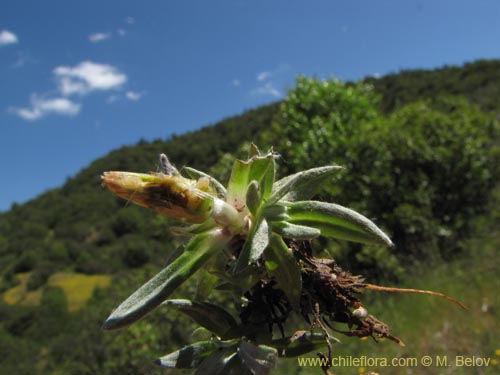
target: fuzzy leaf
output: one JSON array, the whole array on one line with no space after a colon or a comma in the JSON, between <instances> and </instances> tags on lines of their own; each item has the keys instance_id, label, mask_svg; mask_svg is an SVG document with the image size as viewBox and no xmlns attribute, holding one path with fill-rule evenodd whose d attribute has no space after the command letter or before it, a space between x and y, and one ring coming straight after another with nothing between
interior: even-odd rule
<instances>
[{"instance_id":1,"label":"fuzzy leaf","mask_svg":"<svg viewBox=\"0 0 500 375\"><path fill-rule=\"evenodd\" d=\"M292 175L285 177L274 184L271 198L269 200L269 204L273 204L280 200L289 201L293 201L309 199L314 196L328 179L335 173L344 168L334 165L332 166L325 166L302 171Z\"/></svg>"},{"instance_id":2,"label":"fuzzy leaf","mask_svg":"<svg viewBox=\"0 0 500 375\"><path fill-rule=\"evenodd\" d=\"M194 375L253 375L244 365L236 351L236 346L218 351L204 360L200 365Z\"/></svg>"},{"instance_id":3,"label":"fuzzy leaf","mask_svg":"<svg viewBox=\"0 0 500 375\"><path fill-rule=\"evenodd\" d=\"M249 147L248 156L249 159L253 157L256 157L261 155L261 153L257 146L255 144L251 143Z\"/></svg>"},{"instance_id":4,"label":"fuzzy leaf","mask_svg":"<svg viewBox=\"0 0 500 375\"><path fill-rule=\"evenodd\" d=\"M301 273L300 268L296 261L291 249L286 244L280 236L273 234L271 238L271 243L264 256L265 258L265 265L270 275L275 278L279 288L284 291L289 301L294 308L298 308L302 289Z\"/></svg>"},{"instance_id":5,"label":"fuzzy leaf","mask_svg":"<svg viewBox=\"0 0 500 375\"><path fill-rule=\"evenodd\" d=\"M277 350L268 346L261 345L257 346L253 344L243 340L240 344L238 351L238 355L240 356L243 363L254 375L267 375L275 367L278 355Z\"/></svg>"},{"instance_id":6,"label":"fuzzy leaf","mask_svg":"<svg viewBox=\"0 0 500 375\"><path fill-rule=\"evenodd\" d=\"M172 307L192 318L197 324L211 331L220 337L224 339L227 332L237 326L237 323L231 314L221 307L207 302L197 302L184 299L175 299L171 300L168 300L162 303L162 306Z\"/></svg>"},{"instance_id":7,"label":"fuzzy leaf","mask_svg":"<svg viewBox=\"0 0 500 375\"><path fill-rule=\"evenodd\" d=\"M224 234L219 229L214 231L201 234L194 236L188 243L183 253L169 264L155 276L147 282L122 303L107 319L102 328L106 330L117 329L122 328L140 319L163 302L173 291L195 272L205 264L214 254L222 249L229 242L229 237Z\"/></svg>"},{"instance_id":8,"label":"fuzzy leaf","mask_svg":"<svg viewBox=\"0 0 500 375\"><path fill-rule=\"evenodd\" d=\"M272 346L278 349L280 357L291 358L303 355L313 351L317 351L326 346L326 341L324 333L312 333L309 331L297 331L292 337L288 338L273 340L271 343ZM331 341L339 342L336 338L330 337Z\"/></svg>"},{"instance_id":9,"label":"fuzzy leaf","mask_svg":"<svg viewBox=\"0 0 500 375\"><path fill-rule=\"evenodd\" d=\"M262 214L269 222L274 222L285 221L289 218L286 214L286 207L280 204L275 204L277 205L272 205L264 207Z\"/></svg>"},{"instance_id":10,"label":"fuzzy leaf","mask_svg":"<svg viewBox=\"0 0 500 375\"><path fill-rule=\"evenodd\" d=\"M186 243L184 243L179 246L173 251L168 254L165 260L165 262L162 268L163 268L167 267L170 263L174 262L177 258L181 256L184 251L185 247L186 247Z\"/></svg>"},{"instance_id":11,"label":"fuzzy leaf","mask_svg":"<svg viewBox=\"0 0 500 375\"><path fill-rule=\"evenodd\" d=\"M257 181L253 180L249 184L246 196L246 203L248 208L251 213L255 216L257 215L257 212L260 206L261 200L260 189L259 185Z\"/></svg>"},{"instance_id":12,"label":"fuzzy leaf","mask_svg":"<svg viewBox=\"0 0 500 375\"><path fill-rule=\"evenodd\" d=\"M254 179L258 181L260 186L260 191L262 199L264 200L268 199L272 191L275 175L275 164L274 155L270 154L264 158L258 160L253 167L250 175L250 179Z\"/></svg>"},{"instance_id":13,"label":"fuzzy leaf","mask_svg":"<svg viewBox=\"0 0 500 375\"><path fill-rule=\"evenodd\" d=\"M195 294L194 300L198 301L202 301L207 299L210 294L217 284L218 282L218 277L210 272L205 268L203 268L198 271L198 277Z\"/></svg>"},{"instance_id":14,"label":"fuzzy leaf","mask_svg":"<svg viewBox=\"0 0 500 375\"><path fill-rule=\"evenodd\" d=\"M155 362L161 366L169 368L186 369L193 369L198 367L207 357L216 352L219 348L215 341L211 340L209 341L204 341L189 345L167 355L157 359Z\"/></svg>"},{"instance_id":15,"label":"fuzzy leaf","mask_svg":"<svg viewBox=\"0 0 500 375\"><path fill-rule=\"evenodd\" d=\"M249 163L240 160L236 160L234 164L228 186L227 192L227 196L226 201L235 208L239 211L243 210L245 207L246 194L246 190L248 185L248 176L250 171L250 167Z\"/></svg>"},{"instance_id":16,"label":"fuzzy leaf","mask_svg":"<svg viewBox=\"0 0 500 375\"><path fill-rule=\"evenodd\" d=\"M236 274L243 272L245 268L256 261L262 255L269 244L271 232L271 228L270 227L265 219L262 219L253 226L244 244L236 265L235 270Z\"/></svg>"},{"instance_id":17,"label":"fuzzy leaf","mask_svg":"<svg viewBox=\"0 0 500 375\"><path fill-rule=\"evenodd\" d=\"M268 173L269 169L273 167L274 158L271 154L264 156L257 156L250 159L246 162L250 165L249 181L254 180L261 181L264 176Z\"/></svg>"},{"instance_id":18,"label":"fuzzy leaf","mask_svg":"<svg viewBox=\"0 0 500 375\"><path fill-rule=\"evenodd\" d=\"M280 235L285 238L288 238L302 240L309 240L317 237L322 233L319 229L301 225L293 224L283 221L279 222L273 222L272 227L274 232Z\"/></svg>"},{"instance_id":19,"label":"fuzzy leaf","mask_svg":"<svg viewBox=\"0 0 500 375\"><path fill-rule=\"evenodd\" d=\"M250 263L252 263L259 259L259 258L264 252L269 243L271 231L271 229L265 219L262 219L257 226L254 234L251 240L250 253L250 258L249 256Z\"/></svg>"},{"instance_id":20,"label":"fuzzy leaf","mask_svg":"<svg viewBox=\"0 0 500 375\"><path fill-rule=\"evenodd\" d=\"M186 226L170 226L170 232L177 236L190 236L202 233L214 228L218 224L211 218L200 224L194 224Z\"/></svg>"},{"instance_id":21,"label":"fuzzy leaf","mask_svg":"<svg viewBox=\"0 0 500 375\"><path fill-rule=\"evenodd\" d=\"M313 227L321 230L321 235L351 241L370 244L381 244L393 246L392 242L386 234L380 229L369 219L353 210L336 204L314 201L302 201L293 203L286 204L287 208L288 221L291 223Z\"/></svg>"},{"instance_id":22,"label":"fuzzy leaf","mask_svg":"<svg viewBox=\"0 0 500 375\"><path fill-rule=\"evenodd\" d=\"M246 161L237 160L234 165L229 183L227 197L227 202L240 211L245 208L246 197L248 184L254 180L258 182L260 188L260 192L263 199L267 198L271 192L274 179L274 169L275 171L274 155L271 153L265 156L256 156Z\"/></svg>"},{"instance_id":23,"label":"fuzzy leaf","mask_svg":"<svg viewBox=\"0 0 500 375\"><path fill-rule=\"evenodd\" d=\"M195 295L194 300L199 301L207 300L211 292L218 287L226 275L226 267L228 259L228 255L223 252L220 252L210 259L206 266L198 271L199 275Z\"/></svg>"}]
</instances>

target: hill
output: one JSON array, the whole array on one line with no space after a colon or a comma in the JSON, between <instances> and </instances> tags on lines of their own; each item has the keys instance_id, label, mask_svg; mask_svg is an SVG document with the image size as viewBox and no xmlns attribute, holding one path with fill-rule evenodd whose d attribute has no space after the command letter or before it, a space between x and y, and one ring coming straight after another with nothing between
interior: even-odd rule
<instances>
[{"instance_id":1,"label":"hill","mask_svg":"<svg viewBox=\"0 0 500 375\"><path fill-rule=\"evenodd\" d=\"M141 373L164 373L151 368L147 362L153 352L164 352L187 339L189 323L176 317L162 316L140 323L139 327L116 335L104 335L97 329L113 307L163 263L166 256L175 246L175 241L166 230L168 220L141 208L129 207L123 211L124 202L101 190L99 177L103 171L112 170L147 171L156 169L155 160L159 152L166 152L178 167L188 165L201 170L208 170L228 153L233 155L244 142L261 141L260 135L273 125L281 103L272 103L191 133L173 136L169 140L141 141L133 146L124 146L95 161L71 178L60 188L52 190L25 204L13 206L11 210L0 215L0 291L11 297L13 288L38 297L35 303L22 305L15 300L2 298L0 302L0 352L6 353L0 364L3 373L55 373L58 368L72 369L72 373L134 374ZM388 115L414 101L448 95L461 95L484 110L497 116L500 112L500 61L484 61L466 64L462 67L446 67L430 71L405 71L376 79L368 78L363 82L370 83L381 97L380 112ZM93 275L107 281L95 286L93 296L75 310L70 282L83 275ZM54 282L61 273L65 275L77 275ZM166 337L157 332L157 326L169 333ZM27 363L18 358L37 358Z\"/></svg>"},{"instance_id":2,"label":"hill","mask_svg":"<svg viewBox=\"0 0 500 375\"><path fill-rule=\"evenodd\" d=\"M100 271L91 269L100 259L94 250L114 242L117 237L135 233L140 229L151 235L155 229L145 223L153 217L142 210L130 209L130 215L117 214L124 203L104 195L99 187L99 175L106 170L148 171L155 168L155 157L161 152L167 152L169 156L178 166L187 165L206 171L225 153L235 151L241 143L257 140L260 133L269 127L275 114L279 108L279 103L274 103L222 121L216 125L169 139L150 142L140 141L136 146L125 146L92 163L66 182L63 187L50 191L23 205L15 205L10 211L0 215L0 259L2 264L11 266L3 268L3 279L9 279L9 274L31 270L36 262L39 269L42 265L37 259L49 258L46 251L55 252L54 268L69 267L89 273ZM386 113L420 98L428 98L446 94L463 95L487 111L499 111L500 95L500 61L480 61L459 67L446 67L430 71L405 71L377 79L369 78L364 81L374 85L375 90L382 95L381 110Z\"/></svg>"},{"instance_id":3,"label":"hill","mask_svg":"<svg viewBox=\"0 0 500 375\"><path fill-rule=\"evenodd\" d=\"M392 112L396 108L421 98L428 98L443 95L459 95L464 96L472 102L478 104L483 110L499 112L500 85L499 60L480 60L472 63L467 63L463 66L446 66L442 68L433 70L407 70L377 78L368 78L364 81L374 85L376 91L382 94L381 110L386 113Z\"/></svg>"}]
</instances>

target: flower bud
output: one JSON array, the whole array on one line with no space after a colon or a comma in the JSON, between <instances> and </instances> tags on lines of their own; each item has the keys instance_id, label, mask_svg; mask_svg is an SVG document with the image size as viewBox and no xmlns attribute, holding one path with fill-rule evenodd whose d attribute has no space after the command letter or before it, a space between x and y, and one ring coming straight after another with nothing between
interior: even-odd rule
<instances>
[{"instance_id":1,"label":"flower bud","mask_svg":"<svg viewBox=\"0 0 500 375\"><path fill-rule=\"evenodd\" d=\"M144 207L152 209L172 218L186 221L190 223L200 223L206 220L210 215L213 208L214 197L205 191L208 187L205 181L198 181L185 178L179 175L169 175L162 173L154 173L148 174L111 171L113 172L104 172L102 176L103 186L107 186L112 192L128 201Z\"/></svg>"}]
</instances>

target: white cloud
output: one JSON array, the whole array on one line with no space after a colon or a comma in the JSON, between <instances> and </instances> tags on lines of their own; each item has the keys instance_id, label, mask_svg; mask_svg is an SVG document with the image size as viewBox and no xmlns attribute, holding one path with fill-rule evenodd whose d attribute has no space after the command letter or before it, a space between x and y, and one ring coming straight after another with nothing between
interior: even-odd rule
<instances>
[{"instance_id":1,"label":"white cloud","mask_svg":"<svg viewBox=\"0 0 500 375\"><path fill-rule=\"evenodd\" d=\"M256 81L258 82L258 86L254 89L250 91L250 94L254 96L270 96L278 98L283 96L282 90L278 88L283 88L290 79L291 67L289 64L284 63L279 65L273 69L262 71L256 74Z\"/></svg>"},{"instance_id":2,"label":"white cloud","mask_svg":"<svg viewBox=\"0 0 500 375\"><path fill-rule=\"evenodd\" d=\"M60 92L66 96L74 94L84 95L96 90L101 90L103 91L120 88L127 80L127 76L116 68L110 65L96 63L89 61L85 61L73 67L63 66L56 67L53 72L57 79Z\"/></svg>"},{"instance_id":3,"label":"white cloud","mask_svg":"<svg viewBox=\"0 0 500 375\"><path fill-rule=\"evenodd\" d=\"M127 99L134 101L139 101L144 94L143 93L131 91L127 91L125 95Z\"/></svg>"},{"instance_id":4,"label":"white cloud","mask_svg":"<svg viewBox=\"0 0 500 375\"><path fill-rule=\"evenodd\" d=\"M231 83L231 85L235 87L239 87L241 84L241 82L237 79L233 79Z\"/></svg>"},{"instance_id":5,"label":"white cloud","mask_svg":"<svg viewBox=\"0 0 500 375\"><path fill-rule=\"evenodd\" d=\"M0 30L0 47L12 44L18 43L18 37L13 33L7 30Z\"/></svg>"},{"instance_id":6,"label":"white cloud","mask_svg":"<svg viewBox=\"0 0 500 375\"><path fill-rule=\"evenodd\" d=\"M133 25L131 24L135 24L135 19L132 17L130 16L126 18L125 21L127 23Z\"/></svg>"},{"instance_id":7,"label":"white cloud","mask_svg":"<svg viewBox=\"0 0 500 375\"><path fill-rule=\"evenodd\" d=\"M82 95L86 95L96 91L106 91L119 89L127 82L127 76L115 67L110 65L96 63L89 61L84 61L77 65L73 66L58 66L53 71L57 82L59 94L31 95L31 105L26 107L10 107L8 111L26 120L33 121L37 120L47 115L52 114L71 116L75 116L80 112L82 105L69 99L68 96L76 94ZM139 92L129 91L124 95L130 100L138 100L145 94ZM106 99L110 103L119 99L118 95L113 94Z\"/></svg>"},{"instance_id":8,"label":"white cloud","mask_svg":"<svg viewBox=\"0 0 500 375\"><path fill-rule=\"evenodd\" d=\"M276 97L281 97L282 93L275 87L273 83L269 82L268 82L261 86L255 89L250 93L253 95L264 95Z\"/></svg>"},{"instance_id":9,"label":"white cloud","mask_svg":"<svg viewBox=\"0 0 500 375\"><path fill-rule=\"evenodd\" d=\"M270 78L271 76L271 72L267 71L264 71L257 74L257 81L262 82Z\"/></svg>"},{"instance_id":10,"label":"white cloud","mask_svg":"<svg viewBox=\"0 0 500 375\"><path fill-rule=\"evenodd\" d=\"M97 33L96 33L89 35L89 41L93 43L97 43L108 39L112 36L111 35L110 33L105 33L99 32Z\"/></svg>"},{"instance_id":11,"label":"white cloud","mask_svg":"<svg viewBox=\"0 0 500 375\"><path fill-rule=\"evenodd\" d=\"M107 97L106 102L109 104L116 103L114 102L122 101L126 99L132 101L138 101L142 99L142 98L146 93L145 91L141 92L129 90L122 95L123 94L112 94Z\"/></svg>"},{"instance_id":12,"label":"white cloud","mask_svg":"<svg viewBox=\"0 0 500 375\"><path fill-rule=\"evenodd\" d=\"M10 108L9 111L16 114L20 117L26 120L33 121L37 120L51 113L69 116L76 116L80 111L81 105L73 102L69 99L60 97L47 99L38 97L37 95L33 95L31 99L31 108Z\"/></svg>"},{"instance_id":13,"label":"white cloud","mask_svg":"<svg viewBox=\"0 0 500 375\"><path fill-rule=\"evenodd\" d=\"M126 31L124 29L120 28L116 30L116 32L119 36L124 37L126 35Z\"/></svg>"}]
</instances>

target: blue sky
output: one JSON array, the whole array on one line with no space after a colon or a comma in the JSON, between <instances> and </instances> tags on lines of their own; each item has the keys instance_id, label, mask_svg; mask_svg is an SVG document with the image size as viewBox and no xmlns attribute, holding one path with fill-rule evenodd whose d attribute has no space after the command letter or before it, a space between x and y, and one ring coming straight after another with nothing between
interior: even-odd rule
<instances>
[{"instance_id":1,"label":"blue sky","mask_svg":"<svg viewBox=\"0 0 500 375\"><path fill-rule=\"evenodd\" d=\"M458 65L482 58L500 58L500 2L496 0L388 0L375 1L305 0L131 1L3 0L0 9L0 161L1 165L0 210L8 210L13 202L22 203L51 188L59 186L93 160L122 145L135 143L140 139L152 140L200 128L251 108L283 98L298 74L328 78L334 76L346 80L356 80L371 75L381 75L405 69L439 67L445 65ZM157 155L151 155L151 166L155 165Z\"/></svg>"}]
</instances>

